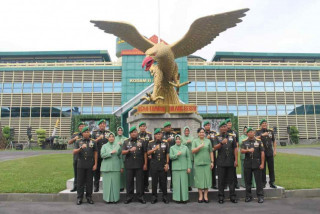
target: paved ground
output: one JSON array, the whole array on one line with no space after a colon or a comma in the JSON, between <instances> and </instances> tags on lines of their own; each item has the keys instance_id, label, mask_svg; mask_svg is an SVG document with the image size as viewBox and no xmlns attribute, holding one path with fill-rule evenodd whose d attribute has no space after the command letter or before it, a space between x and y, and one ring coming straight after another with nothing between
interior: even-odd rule
<instances>
[{"instance_id":1,"label":"paved ground","mask_svg":"<svg viewBox=\"0 0 320 214\"><path fill-rule=\"evenodd\" d=\"M316 156L320 156L320 147L313 147L309 148L291 148L287 149L283 148L278 148L278 152L283 153L296 154L305 155Z\"/></svg>"},{"instance_id":2,"label":"paved ground","mask_svg":"<svg viewBox=\"0 0 320 214\"><path fill-rule=\"evenodd\" d=\"M123 203L117 204L112 204L98 203L91 205L85 203L80 206L75 205L74 203L56 202L0 202L0 214L8 214L6 213L14 214L38 214L62 213L75 214L88 213L92 214L99 213L114 213L121 214L136 213L145 214L150 213L155 214L172 213L176 214L197 213L212 213L216 214L221 213L240 213L244 214L257 213L261 214L265 213L270 214L277 213L286 214L297 214L295 213L311 214L320 213L320 198L290 198L285 199L280 199L266 200L264 204L259 204L255 201L248 203L241 201L237 204L233 204L229 202L225 202L225 204L221 205L214 201L207 204L190 203L183 205L172 203L166 205L159 202L154 205L148 203L145 205L138 203L132 203L128 205L124 205Z\"/></svg>"},{"instance_id":3,"label":"paved ground","mask_svg":"<svg viewBox=\"0 0 320 214\"><path fill-rule=\"evenodd\" d=\"M24 151L0 151L0 162L3 161L17 159L24 158L32 156L42 155L49 154L69 153L71 154L73 152L70 150L34 150L36 151L31 150L28 150Z\"/></svg>"}]
</instances>

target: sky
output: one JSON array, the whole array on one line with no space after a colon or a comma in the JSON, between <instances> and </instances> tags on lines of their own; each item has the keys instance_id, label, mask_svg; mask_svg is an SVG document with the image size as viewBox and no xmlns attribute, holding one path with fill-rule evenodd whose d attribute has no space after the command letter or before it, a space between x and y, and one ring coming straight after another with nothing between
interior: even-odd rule
<instances>
[{"instance_id":1,"label":"sky","mask_svg":"<svg viewBox=\"0 0 320 214\"><path fill-rule=\"evenodd\" d=\"M135 26L140 33L148 37L158 33L158 0L20 0L0 0L0 52L13 51L44 51L67 50L108 50L113 61L118 61L115 55L116 37L105 33L94 26L89 20L101 20L124 21L129 22ZM217 51L250 52L269 52L320 53L320 12L320 0L160 0L160 32L161 38L170 44L180 39L188 30L193 21L204 16L245 8L250 8L247 14L237 26L222 33L209 45L194 53L210 61Z\"/></svg>"}]
</instances>

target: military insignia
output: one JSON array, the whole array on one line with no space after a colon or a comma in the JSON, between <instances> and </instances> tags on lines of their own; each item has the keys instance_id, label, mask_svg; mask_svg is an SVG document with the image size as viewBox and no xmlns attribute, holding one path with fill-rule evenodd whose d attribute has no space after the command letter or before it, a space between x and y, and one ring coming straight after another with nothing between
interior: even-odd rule
<instances>
[{"instance_id":1,"label":"military insignia","mask_svg":"<svg viewBox=\"0 0 320 214\"><path fill-rule=\"evenodd\" d=\"M145 139L146 140L148 141L150 139L148 135L147 135Z\"/></svg>"},{"instance_id":2,"label":"military insignia","mask_svg":"<svg viewBox=\"0 0 320 214\"><path fill-rule=\"evenodd\" d=\"M210 137L213 138L215 137L215 134L213 133L211 133Z\"/></svg>"},{"instance_id":3,"label":"military insignia","mask_svg":"<svg viewBox=\"0 0 320 214\"><path fill-rule=\"evenodd\" d=\"M259 143L256 141L255 140L254 147L259 147Z\"/></svg>"},{"instance_id":4,"label":"military insignia","mask_svg":"<svg viewBox=\"0 0 320 214\"><path fill-rule=\"evenodd\" d=\"M94 144L92 141L90 141L89 146L91 148L93 148Z\"/></svg>"},{"instance_id":5,"label":"military insignia","mask_svg":"<svg viewBox=\"0 0 320 214\"><path fill-rule=\"evenodd\" d=\"M272 133L270 132L268 132L268 136L271 138L272 137Z\"/></svg>"},{"instance_id":6,"label":"military insignia","mask_svg":"<svg viewBox=\"0 0 320 214\"><path fill-rule=\"evenodd\" d=\"M100 134L98 133L96 133L96 137L99 137Z\"/></svg>"},{"instance_id":7,"label":"military insignia","mask_svg":"<svg viewBox=\"0 0 320 214\"><path fill-rule=\"evenodd\" d=\"M233 141L233 137L231 136L229 136L229 141Z\"/></svg>"},{"instance_id":8,"label":"military insignia","mask_svg":"<svg viewBox=\"0 0 320 214\"><path fill-rule=\"evenodd\" d=\"M162 143L161 146L161 148L164 148L162 149L166 148L166 144L164 143Z\"/></svg>"},{"instance_id":9,"label":"military insignia","mask_svg":"<svg viewBox=\"0 0 320 214\"><path fill-rule=\"evenodd\" d=\"M141 147L142 145L141 141L140 143L139 141L137 144L138 147Z\"/></svg>"}]
</instances>

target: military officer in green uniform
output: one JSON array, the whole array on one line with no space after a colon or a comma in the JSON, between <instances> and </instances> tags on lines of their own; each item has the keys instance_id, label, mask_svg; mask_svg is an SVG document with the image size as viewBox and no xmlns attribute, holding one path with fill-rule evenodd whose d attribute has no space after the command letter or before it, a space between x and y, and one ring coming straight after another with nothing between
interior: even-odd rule
<instances>
[{"instance_id":1,"label":"military officer in green uniform","mask_svg":"<svg viewBox=\"0 0 320 214\"><path fill-rule=\"evenodd\" d=\"M89 129L87 126L82 129L82 134L83 138L75 142L73 153L78 155L77 172L77 185L78 183L77 192L77 203L78 205L82 204L84 193L84 188L86 185L86 197L88 203L93 204L92 196L93 178L93 173L97 168L97 159L98 161L97 147L95 141L92 139L90 139L90 134Z\"/></svg>"},{"instance_id":2,"label":"military officer in green uniform","mask_svg":"<svg viewBox=\"0 0 320 214\"><path fill-rule=\"evenodd\" d=\"M99 191L99 187L100 175L101 175L100 171L102 159L101 156L101 150L102 146L108 142L107 138L110 131L108 130L106 130L106 120L102 119L98 122L99 129L92 132L92 138L95 139L96 143L97 143L98 157L98 164L97 169L94 173L94 192L98 192Z\"/></svg>"},{"instance_id":3,"label":"military officer in green uniform","mask_svg":"<svg viewBox=\"0 0 320 214\"><path fill-rule=\"evenodd\" d=\"M78 140L82 138L81 130L87 125L83 122L79 122L81 123L78 123L78 128L79 132L75 132L71 137L71 138L68 142L68 144L73 144ZM73 161L74 177L74 185L72 190L70 190L70 192L74 192L77 191L77 164L78 156L79 155L75 154L73 156Z\"/></svg>"},{"instance_id":4,"label":"military officer in green uniform","mask_svg":"<svg viewBox=\"0 0 320 214\"><path fill-rule=\"evenodd\" d=\"M139 125L139 129L138 138L142 139L144 142L147 149L148 147L149 142L152 140L152 135L151 133L147 131L147 127L145 122L140 122ZM148 189L149 183L149 176L150 162L149 159L147 164L148 170L144 171L144 190L145 192L149 192L149 187Z\"/></svg>"},{"instance_id":5,"label":"military officer in green uniform","mask_svg":"<svg viewBox=\"0 0 320 214\"><path fill-rule=\"evenodd\" d=\"M168 142L169 146L169 148L175 144L174 139L174 138L176 134L172 129L171 124L170 122L165 122L163 128L162 137L163 141ZM169 165L170 179L171 177L170 184L170 191L172 191L172 163L170 159L169 161Z\"/></svg>"},{"instance_id":6,"label":"military officer in green uniform","mask_svg":"<svg viewBox=\"0 0 320 214\"><path fill-rule=\"evenodd\" d=\"M236 140L237 148L239 151L239 137L238 132L233 129L232 128L232 122L230 118L228 118L227 120L226 118L227 128L228 128L227 133L228 133L232 134L235 138ZM238 189L240 189L240 187L238 183L236 168L235 166L234 168L235 184L235 188Z\"/></svg>"},{"instance_id":7,"label":"military officer in green uniform","mask_svg":"<svg viewBox=\"0 0 320 214\"><path fill-rule=\"evenodd\" d=\"M192 191L192 187L194 184L194 178L193 161L194 161L192 151L192 142L194 138L190 133L190 129L187 125L183 130L183 135L181 136L182 144L188 147L189 151L190 151L191 167L191 171L188 175L188 190L191 191Z\"/></svg>"},{"instance_id":8,"label":"military officer in green uniform","mask_svg":"<svg viewBox=\"0 0 320 214\"><path fill-rule=\"evenodd\" d=\"M154 135L155 139L149 142L148 151L148 155L151 155L150 170L151 175L152 179L152 196L151 203L153 204L157 202L157 191L158 181L163 194L163 198L162 199L165 204L169 203L169 201L167 197L167 173L169 165L168 166L169 160L169 144L163 140L162 135L160 128L159 128L155 130Z\"/></svg>"},{"instance_id":9,"label":"military officer in green uniform","mask_svg":"<svg viewBox=\"0 0 320 214\"><path fill-rule=\"evenodd\" d=\"M235 184L234 167L237 167L238 163L238 150L235 137L231 134L227 132L227 125L226 121L221 121L219 125L219 134L216 135L214 141L214 149L218 151L217 161L218 171L218 178L219 186L218 201L220 204L224 203L224 188L228 183L229 188L230 202L237 203L236 195L235 190Z\"/></svg>"},{"instance_id":10,"label":"military officer in green uniform","mask_svg":"<svg viewBox=\"0 0 320 214\"><path fill-rule=\"evenodd\" d=\"M207 138L208 139L209 139L212 145L213 148L214 146L214 138L217 133L216 131L212 130L211 129L211 123L208 121L204 121L203 126L205 130L205 134ZM213 189L217 189L217 184L216 179L217 173L216 156L216 150L213 150L214 162L214 168L212 170L212 187Z\"/></svg>"},{"instance_id":11,"label":"military officer in green uniform","mask_svg":"<svg viewBox=\"0 0 320 214\"><path fill-rule=\"evenodd\" d=\"M252 201L251 184L252 186L252 173L255 179L257 188L256 187L256 192L258 199L258 203L263 203L264 197L261 173L265 166L264 165L265 157L264 150L264 146L260 139L255 138L255 134L254 130L250 127L248 127L247 132L248 138L242 141L241 150L241 154L245 154L244 167L244 171L246 187L246 195L245 202L249 202Z\"/></svg>"},{"instance_id":12,"label":"military officer in green uniform","mask_svg":"<svg viewBox=\"0 0 320 214\"><path fill-rule=\"evenodd\" d=\"M108 136L108 143L103 145L101 151L101 157L103 160L101 165L101 169L103 180L103 200L109 203L115 203L119 201L120 197L120 176L123 171L122 150L121 147L123 146L115 142L115 137L114 133L110 132Z\"/></svg>"},{"instance_id":13,"label":"military officer in green uniform","mask_svg":"<svg viewBox=\"0 0 320 214\"><path fill-rule=\"evenodd\" d=\"M184 145L181 144L181 136L176 134L175 139L175 145L170 148L170 158L172 161L172 165L173 193L173 200L179 203L186 203L189 199L188 186L188 174L190 174L191 170L191 164L190 151L188 147Z\"/></svg>"},{"instance_id":14,"label":"military officer in green uniform","mask_svg":"<svg viewBox=\"0 0 320 214\"><path fill-rule=\"evenodd\" d=\"M129 129L130 138L124 141L122 148L122 153L125 157L125 163L124 161L126 172L126 185L127 193L126 197L125 204L132 202L134 193L134 178L136 178L136 193L138 197L138 201L144 204L146 203L144 198L143 175L143 171L147 169L147 149L144 144L143 140L139 139L137 130L135 126L134 126Z\"/></svg>"},{"instance_id":15,"label":"military officer in green uniform","mask_svg":"<svg viewBox=\"0 0 320 214\"><path fill-rule=\"evenodd\" d=\"M256 129L256 137L260 139L261 139L262 142L264 146L265 152L265 164L264 162L265 167L262 172L262 178L263 186L265 187L267 182L266 179L266 162L268 167L269 173L269 184L271 188L278 188L275 184L275 179L274 162L274 158L276 155L276 151L277 145L274 134L273 129L268 129L268 124L266 119L262 119L260 122L260 129Z\"/></svg>"},{"instance_id":16,"label":"military officer in green uniform","mask_svg":"<svg viewBox=\"0 0 320 214\"><path fill-rule=\"evenodd\" d=\"M120 145L121 149L124 141L125 140L129 138L125 136L123 134L123 128L124 127L121 126L117 127L117 136L115 138L115 142ZM120 185L120 192L123 192L125 187L126 182L126 178L125 178L126 176L125 169L122 174L121 172ZM122 158L122 161L124 161L124 158Z\"/></svg>"}]
</instances>

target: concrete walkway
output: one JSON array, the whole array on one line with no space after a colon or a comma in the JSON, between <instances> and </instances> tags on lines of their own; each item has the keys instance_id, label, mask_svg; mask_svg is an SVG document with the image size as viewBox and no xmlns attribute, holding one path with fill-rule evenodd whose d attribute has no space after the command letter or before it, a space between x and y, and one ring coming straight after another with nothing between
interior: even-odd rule
<instances>
[{"instance_id":1,"label":"concrete walkway","mask_svg":"<svg viewBox=\"0 0 320 214\"><path fill-rule=\"evenodd\" d=\"M228 201L221 205L214 201L212 201L208 204L189 203L184 205L174 203L170 203L167 205L161 202L153 205L149 203L144 205L136 202L126 205L122 203L116 204L107 204L99 202L92 205L85 203L79 206L74 203L66 202L0 202L0 213L3 214L21 214L19 213L28 214L58 213L79 214L112 213L123 214L131 213L148 214L157 214L172 213L176 214L197 213L225 213L257 214L255 213L264 214L278 213L285 214L311 214L320 213L320 198L285 198L281 199L266 200L263 204L258 204L256 200L246 204L243 200L240 200L238 204L233 204Z\"/></svg>"},{"instance_id":2,"label":"concrete walkway","mask_svg":"<svg viewBox=\"0 0 320 214\"><path fill-rule=\"evenodd\" d=\"M301 148L287 148L281 147L283 148L278 148L277 152L283 153L294 154L305 155L316 156L320 156L320 147Z\"/></svg>"},{"instance_id":3,"label":"concrete walkway","mask_svg":"<svg viewBox=\"0 0 320 214\"><path fill-rule=\"evenodd\" d=\"M23 158L34 156L49 154L63 154L67 153L71 154L73 152L70 150L34 150L36 151L30 150L27 150L23 151L0 151L0 162L3 161L18 159Z\"/></svg>"}]
</instances>

